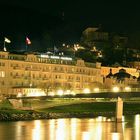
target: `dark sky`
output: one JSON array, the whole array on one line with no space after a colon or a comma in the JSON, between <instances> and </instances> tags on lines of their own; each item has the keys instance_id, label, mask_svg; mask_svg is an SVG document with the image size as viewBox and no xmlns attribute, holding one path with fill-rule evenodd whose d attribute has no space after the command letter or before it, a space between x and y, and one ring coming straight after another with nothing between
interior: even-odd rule
<instances>
[{"instance_id":1,"label":"dark sky","mask_svg":"<svg viewBox=\"0 0 140 140\"><path fill-rule=\"evenodd\" d=\"M134 32L140 29L140 11L139 4L133 1L120 0L114 0L110 1L104 0L63 0L1 0L0 7L0 15L1 21L0 23L1 37L6 35L14 39L14 36L17 40L17 35L20 39L20 34L29 35L32 39L41 38L43 33L48 32L52 34L54 41L59 42L73 42L79 40L82 32L85 28L97 26L101 24L102 29L106 31L129 33L130 32Z\"/></svg>"},{"instance_id":2,"label":"dark sky","mask_svg":"<svg viewBox=\"0 0 140 140\"><path fill-rule=\"evenodd\" d=\"M114 0L110 1L104 0L68 0L70 1L64 0L21 0L10 0L8 1L4 0L5 5L24 7L28 9L33 10L51 15L60 16L64 11L65 19L66 21L75 22L73 21L79 22L82 26L82 24L86 24L88 27L88 24L92 24L96 23L101 22L112 25L112 22L115 27L118 23L121 27L120 23L122 23L123 28L125 24L126 25L130 27L134 24L139 24L136 22L140 22L140 14L139 16L140 11L139 4L134 1L124 0Z\"/></svg>"}]
</instances>

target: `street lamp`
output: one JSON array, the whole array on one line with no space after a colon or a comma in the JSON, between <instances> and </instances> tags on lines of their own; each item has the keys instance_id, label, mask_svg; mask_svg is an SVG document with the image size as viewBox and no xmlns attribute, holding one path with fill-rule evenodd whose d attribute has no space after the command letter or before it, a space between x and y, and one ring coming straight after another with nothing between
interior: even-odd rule
<instances>
[{"instance_id":1,"label":"street lamp","mask_svg":"<svg viewBox=\"0 0 140 140\"><path fill-rule=\"evenodd\" d=\"M119 87L115 86L114 88L113 86L113 92L119 92L120 88L119 90Z\"/></svg>"}]
</instances>

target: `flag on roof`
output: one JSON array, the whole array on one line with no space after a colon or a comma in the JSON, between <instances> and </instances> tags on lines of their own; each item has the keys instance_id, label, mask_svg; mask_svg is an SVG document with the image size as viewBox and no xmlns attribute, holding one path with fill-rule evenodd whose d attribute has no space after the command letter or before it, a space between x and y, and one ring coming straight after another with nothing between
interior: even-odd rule
<instances>
[{"instance_id":1,"label":"flag on roof","mask_svg":"<svg viewBox=\"0 0 140 140\"><path fill-rule=\"evenodd\" d=\"M4 40L6 43L11 43L11 40L5 37Z\"/></svg>"},{"instance_id":2,"label":"flag on roof","mask_svg":"<svg viewBox=\"0 0 140 140\"><path fill-rule=\"evenodd\" d=\"M29 38L27 36L26 39L26 44L29 45L31 44L31 42Z\"/></svg>"}]
</instances>

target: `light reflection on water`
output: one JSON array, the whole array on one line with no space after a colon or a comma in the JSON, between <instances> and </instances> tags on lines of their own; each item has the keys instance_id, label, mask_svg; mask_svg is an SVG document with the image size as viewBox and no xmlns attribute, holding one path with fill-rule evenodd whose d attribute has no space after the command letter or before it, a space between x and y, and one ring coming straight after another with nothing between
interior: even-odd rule
<instances>
[{"instance_id":1,"label":"light reflection on water","mask_svg":"<svg viewBox=\"0 0 140 140\"><path fill-rule=\"evenodd\" d=\"M135 127L136 125L135 136L136 140L140 140L140 115L136 115L135 118Z\"/></svg>"},{"instance_id":2,"label":"light reflection on water","mask_svg":"<svg viewBox=\"0 0 140 140\"><path fill-rule=\"evenodd\" d=\"M76 118L68 119L58 119L42 120L28 121L8 122L0 122L0 140L140 140L140 115L136 115L134 116L128 116L123 118L124 121L121 123L115 123L114 118L109 118L98 116L100 117L94 118L90 118L80 119Z\"/></svg>"}]
</instances>

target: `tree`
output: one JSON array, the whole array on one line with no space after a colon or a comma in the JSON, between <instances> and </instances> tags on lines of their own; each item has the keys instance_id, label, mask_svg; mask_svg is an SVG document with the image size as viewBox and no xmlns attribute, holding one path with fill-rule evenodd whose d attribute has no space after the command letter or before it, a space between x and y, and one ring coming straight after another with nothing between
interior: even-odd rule
<instances>
[{"instance_id":1,"label":"tree","mask_svg":"<svg viewBox=\"0 0 140 140\"><path fill-rule=\"evenodd\" d=\"M76 56L81 58L87 62L96 62L97 58L95 54L94 54L89 50L80 50L76 52Z\"/></svg>"}]
</instances>

